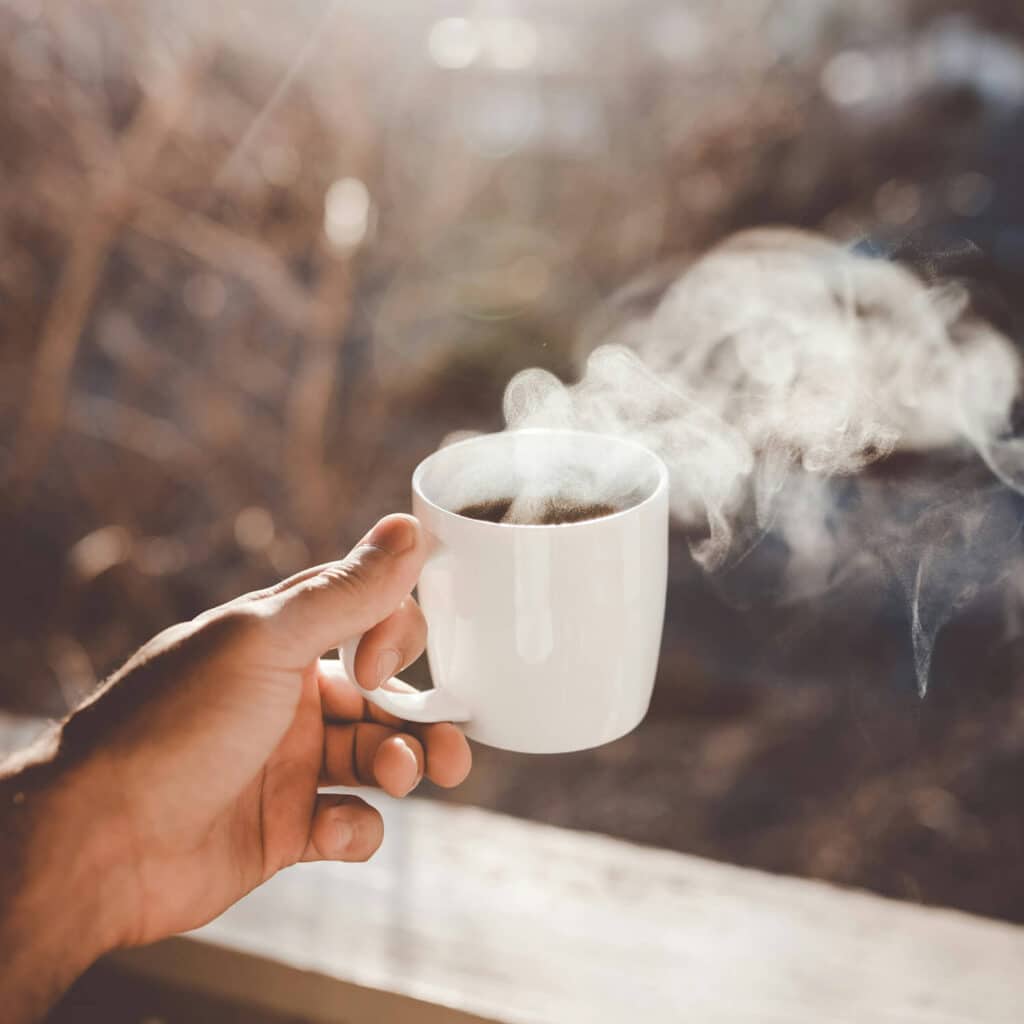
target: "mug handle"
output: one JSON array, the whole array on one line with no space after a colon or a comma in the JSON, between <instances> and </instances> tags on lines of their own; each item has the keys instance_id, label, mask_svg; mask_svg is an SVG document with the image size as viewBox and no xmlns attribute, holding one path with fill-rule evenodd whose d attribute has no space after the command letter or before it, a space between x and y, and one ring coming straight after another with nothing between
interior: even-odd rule
<instances>
[{"instance_id":1,"label":"mug handle","mask_svg":"<svg viewBox=\"0 0 1024 1024\"><path fill-rule=\"evenodd\" d=\"M365 700L387 712L405 720L416 723L467 722L471 717L470 712L461 702L447 691L436 687L429 690L405 692L386 689L382 686L372 690L359 689ZM344 643L339 651L348 678L355 682L356 678L354 664L355 654L362 636L358 636Z\"/></svg>"}]
</instances>

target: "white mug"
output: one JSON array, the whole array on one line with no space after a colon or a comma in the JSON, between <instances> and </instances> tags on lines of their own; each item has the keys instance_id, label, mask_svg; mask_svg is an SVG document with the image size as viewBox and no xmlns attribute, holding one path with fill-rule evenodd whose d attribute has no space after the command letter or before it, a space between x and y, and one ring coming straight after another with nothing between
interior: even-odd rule
<instances>
[{"instance_id":1,"label":"white mug","mask_svg":"<svg viewBox=\"0 0 1024 1024\"><path fill-rule=\"evenodd\" d=\"M525 753L569 752L608 743L637 727L647 711L654 682L662 632L667 578L668 472L659 458L635 442L591 433L539 429L484 435L442 448L420 463L413 476L413 511L427 533L430 551L417 591L428 626L428 656L435 689L411 694L381 688L364 694L369 701L402 718L416 722L461 721L469 737L487 745ZM478 501L561 485L570 478L623 493L628 506L598 518L551 525L519 525L484 521L457 514L457 510ZM344 644L341 653L351 678L357 641Z\"/></svg>"}]
</instances>

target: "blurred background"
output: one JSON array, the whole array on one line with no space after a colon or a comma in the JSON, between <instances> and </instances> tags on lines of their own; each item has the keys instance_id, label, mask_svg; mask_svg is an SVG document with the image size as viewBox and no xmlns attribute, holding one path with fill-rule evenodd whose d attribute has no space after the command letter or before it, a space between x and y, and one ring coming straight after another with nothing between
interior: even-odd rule
<instances>
[{"instance_id":1,"label":"blurred background","mask_svg":"<svg viewBox=\"0 0 1024 1024\"><path fill-rule=\"evenodd\" d=\"M60 717L151 634L214 603L345 551L381 513L407 509L411 468L453 431L500 429L502 391L514 371L540 365L569 380L612 321L648 307L694 256L740 227L779 223L805 227L930 270L937 252L975 283L1011 337L1024 306L1024 8L998 0L742 0L599 0L260 2L210 4L194 0L0 0L0 677L0 707ZM752 866L861 886L898 897L1024 921L1024 669L1017 632L985 596L962 607L939 636L928 697L916 695L907 606L897 587L868 601L774 606L703 575L676 531L661 672L650 717L636 733L596 752L532 759L478 748L476 773L458 793L429 795ZM879 473L942 479L942 454L882 464Z\"/></svg>"}]
</instances>

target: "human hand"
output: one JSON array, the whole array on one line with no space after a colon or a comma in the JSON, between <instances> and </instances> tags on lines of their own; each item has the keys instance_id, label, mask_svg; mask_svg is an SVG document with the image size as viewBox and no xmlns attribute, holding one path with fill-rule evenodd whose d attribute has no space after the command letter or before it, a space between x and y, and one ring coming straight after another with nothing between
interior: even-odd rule
<instances>
[{"instance_id":1,"label":"human hand","mask_svg":"<svg viewBox=\"0 0 1024 1024\"><path fill-rule=\"evenodd\" d=\"M453 724L409 725L368 705L339 662L319 660L322 653L363 632L355 672L368 688L417 658L424 648L425 622L410 594L425 559L425 539L415 518L396 515L383 518L345 560L308 570L272 588L241 597L159 634L64 724L54 759L61 802L39 800L41 814L75 820L96 886L104 893L100 949L143 943L205 923L284 866L308 860L365 860L379 847L383 832L379 812L354 796L317 794L317 785L377 785L393 796L405 796L424 775L444 787L459 784L470 770L468 742ZM71 842L52 820L45 829L47 849Z\"/></svg>"}]
</instances>

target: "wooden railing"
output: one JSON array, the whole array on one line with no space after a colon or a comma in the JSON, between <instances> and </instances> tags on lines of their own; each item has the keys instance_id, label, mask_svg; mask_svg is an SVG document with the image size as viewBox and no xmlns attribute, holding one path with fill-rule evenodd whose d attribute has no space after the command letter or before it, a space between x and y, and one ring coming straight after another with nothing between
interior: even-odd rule
<instances>
[{"instance_id":1,"label":"wooden railing","mask_svg":"<svg viewBox=\"0 0 1024 1024\"><path fill-rule=\"evenodd\" d=\"M504 1024L628 1024L633 1021L705 1024L1017 1024L1024 1019L1024 929L959 913L907 904L804 880L780 877L678 854L420 799L401 802L374 797L386 817L386 842L375 859L364 865L311 864L288 869L199 932L116 956L119 969L327 1024L497 1022Z\"/></svg>"}]
</instances>

